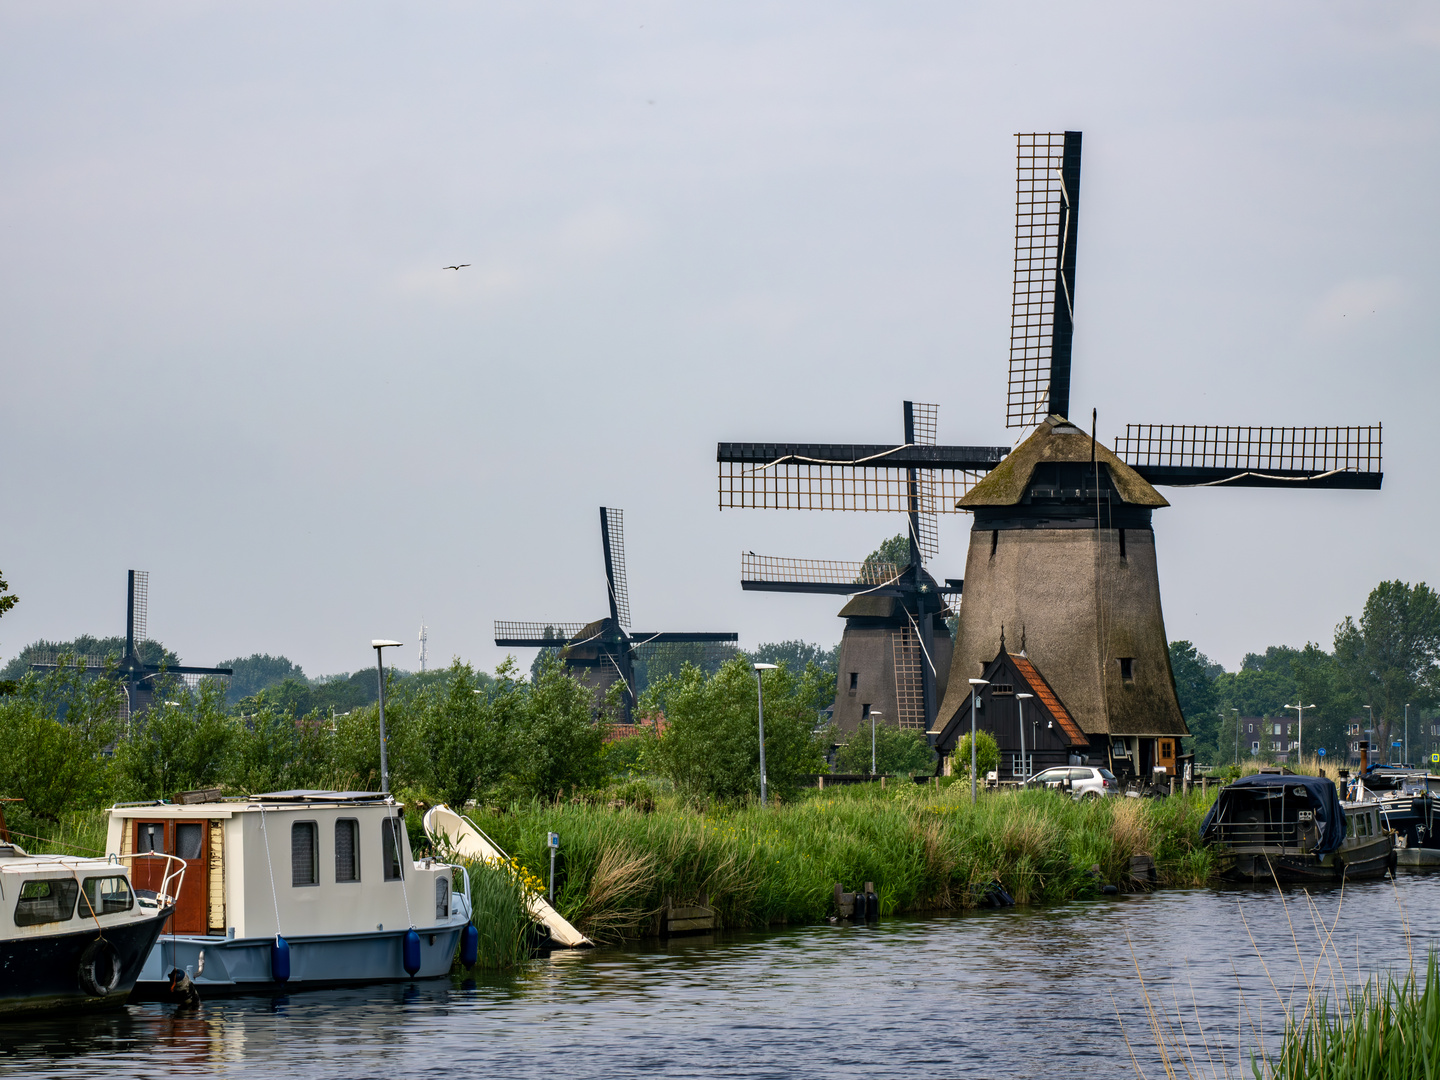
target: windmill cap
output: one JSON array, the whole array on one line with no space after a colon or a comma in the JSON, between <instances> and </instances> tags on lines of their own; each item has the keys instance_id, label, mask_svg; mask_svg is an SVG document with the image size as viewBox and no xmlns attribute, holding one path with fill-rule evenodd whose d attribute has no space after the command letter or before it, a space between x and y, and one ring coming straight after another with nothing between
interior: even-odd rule
<instances>
[{"instance_id":1,"label":"windmill cap","mask_svg":"<svg viewBox=\"0 0 1440 1080\"><path fill-rule=\"evenodd\" d=\"M1037 464L1053 462L1090 462L1093 453L1095 461L1106 465L1117 493L1126 504L1154 508L1171 505L1154 487L1108 448L1062 416L1051 415L995 468L955 504L958 509L972 509L976 507L1019 505L1026 492Z\"/></svg>"}]
</instances>

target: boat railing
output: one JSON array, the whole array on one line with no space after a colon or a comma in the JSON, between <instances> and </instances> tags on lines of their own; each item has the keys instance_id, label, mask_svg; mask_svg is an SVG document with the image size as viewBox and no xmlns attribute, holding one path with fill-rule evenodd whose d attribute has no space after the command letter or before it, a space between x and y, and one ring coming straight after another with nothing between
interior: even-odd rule
<instances>
[{"instance_id":1,"label":"boat railing","mask_svg":"<svg viewBox=\"0 0 1440 1080\"><path fill-rule=\"evenodd\" d=\"M1222 843L1300 846L1308 840L1306 833L1310 831L1310 823L1294 822L1217 822L1212 826L1213 838Z\"/></svg>"},{"instance_id":2,"label":"boat railing","mask_svg":"<svg viewBox=\"0 0 1440 1080\"><path fill-rule=\"evenodd\" d=\"M131 870L133 879L134 859L165 859L166 865L159 888L156 892L158 906L174 906L178 901L187 864L185 860L177 856L160 852L152 851L123 855L118 857L120 861L126 862ZM173 882L173 892L171 888Z\"/></svg>"}]
</instances>

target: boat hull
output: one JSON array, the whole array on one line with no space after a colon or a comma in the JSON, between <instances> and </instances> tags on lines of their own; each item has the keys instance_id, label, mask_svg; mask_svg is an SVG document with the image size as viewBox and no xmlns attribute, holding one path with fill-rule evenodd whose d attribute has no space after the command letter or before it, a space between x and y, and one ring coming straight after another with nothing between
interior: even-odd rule
<instances>
[{"instance_id":1,"label":"boat hull","mask_svg":"<svg viewBox=\"0 0 1440 1080\"><path fill-rule=\"evenodd\" d=\"M1414 868L1440 868L1440 849L1429 847L1407 847L1397 850L1397 861L1399 866Z\"/></svg>"},{"instance_id":2,"label":"boat hull","mask_svg":"<svg viewBox=\"0 0 1440 1080\"><path fill-rule=\"evenodd\" d=\"M403 943L407 930L286 937L289 950L290 976L283 985L273 978L271 963L273 938L165 935L155 942L134 989L137 999L163 996L169 986L169 973L178 968L188 974L202 998L207 996L314 989L331 986L436 978L449 973L465 922L418 929L422 965L412 977L403 966Z\"/></svg>"},{"instance_id":3,"label":"boat hull","mask_svg":"<svg viewBox=\"0 0 1440 1080\"><path fill-rule=\"evenodd\" d=\"M1395 867L1398 856L1388 835L1367 842L1345 845L1337 851L1318 856L1307 852L1283 851L1272 848L1238 846L1230 849L1233 861L1222 873L1227 880L1255 883L1278 881L1287 883L1302 882L1333 882L1379 878Z\"/></svg>"},{"instance_id":4,"label":"boat hull","mask_svg":"<svg viewBox=\"0 0 1440 1080\"><path fill-rule=\"evenodd\" d=\"M28 936L0 941L0 1015L27 1014L55 1011L88 1010L119 1006L126 1001L171 912L168 908L153 916L105 925L102 932L93 925L71 933ZM80 982L80 969L83 954L102 933L117 953L120 976L113 992L96 995L87 992Z\"/></svg>"}]
</instances>

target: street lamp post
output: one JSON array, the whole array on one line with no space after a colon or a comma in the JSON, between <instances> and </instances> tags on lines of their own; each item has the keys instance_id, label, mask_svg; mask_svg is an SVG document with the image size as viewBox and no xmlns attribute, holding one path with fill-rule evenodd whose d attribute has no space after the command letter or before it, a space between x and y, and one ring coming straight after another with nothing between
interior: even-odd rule
<instances>
[{"instance_id":1,"label":"street lamp post","mask_svg":"<svg viewBox=\"0 0 1440 1080\"><path fill-rule=\"evenodd\" d=\"M1301 704L1291 705L1286 704L1285 708L1290 709L1295 709L1297 713L1297 764L1303 756L1303 711L1307 709L1313 709L1317 705L1303 705Z\"/></svg>"},{"instance_id":2,"label":"street lamp post","mask_svg":"<svg viewBox=\"0 0 1440 1080\"><path fill-rule=\"evenodd\" d=\"M977 792L977 775L978 764L976 720L978 686L988 685L988 680L973 678L968 680L972 688L971 733L971 773L972 805L978 801Z\"/></svg>"},{"instance_id":3,"label":"street lamp post","mask_svg":"<svg viewBox=\"0 0 1440 1080\"><path fill-rule=\"evenodd\" d=\"M371 646L375 649L377 658L379 727L380 739L381 773L381 794L389 794L388 747L385 725L384 703L385 697L385 680L383 664L383 649L387 647L401 647L403 642L385 639L372 639Z\"/></svg>"},{"instance_id":4,"label":"street lamp post","mask_svg":"<svg viewBox=\"0 0 1440 1080\"><path fill-rule=\"evenodd\" d=\"M1361 707L1369 711L1368 725L1364 732L1367 737L1366 741L1370 751L1374 751L1374 733L1373 706L1366 704Z\"/></svg>"},{"instance_id":5,"label":"street lamp post","mask_svg":"<svg viewBox=\"0 0 1440 1080\"><path fill-rule=\"evenodd\" d=\"M872 760L871 775L875 776L877 772L876 739L876 718L882 714L878 711L872 709L870 715L872 731Z\"/></svg>"},{"instance_id":6,"label":"street lamp post","mask_svg":"<svg viewBox=\"0 0 1440 1080\"><path fill-rule=\"evenodd\" d=\"M1023 713L1023 701L1033 699L1033 694L1021 692L1015 695L1019 703L1019 727L1021 754L1021 769L1022 781L1028 779L1029 773L1023 729L1024 720Z\"/></svg>"},{"instance_id":7,"label":"street lamp post","mask_svg":"<svg viewBox=\"0 0 1440 1080\"><path fill-rule=\"evenodd\" d=\"M760 803L762 807L766 805L767 791L767 784L763 719L763 690L762 673L766 670L775 670L778 665L766 663L754 663L753 667L757 675L759 751L760 779Z\"/></svg>"},{"instance_id":8,"label":"street lamp post","mask_svg":"<svg viewBox=\"0 0 1440 1080\"><path fill-rule=\"evenodd\" d=\"M1405 703L1404 728L1404 764L1408 767L1410 763L1408 747L1408 715L1409 703Z\"/></svg>"}]
</instances>

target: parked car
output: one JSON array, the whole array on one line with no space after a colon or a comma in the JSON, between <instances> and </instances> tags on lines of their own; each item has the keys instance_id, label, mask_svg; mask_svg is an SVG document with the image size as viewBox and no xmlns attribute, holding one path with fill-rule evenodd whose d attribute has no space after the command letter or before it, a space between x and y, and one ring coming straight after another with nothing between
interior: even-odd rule
<instances>
[{"instance_id":1,"label":"parked car","mask_svg":"<svg viewBox=\"0 0 1440 1080\"><path fill-rule=\"evenodd\" d=\"M1095 798L1119 794L1118 780L1108 769L1095 767L1075 766L1049 768L1026 780L1026 787L1068 790L1073 798Z\"/></svg>"}]
</instances>

